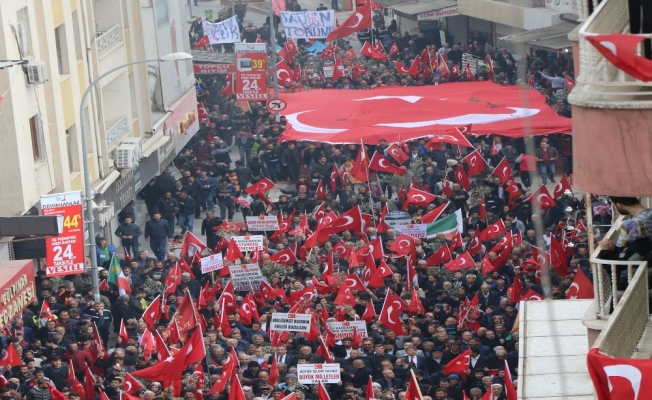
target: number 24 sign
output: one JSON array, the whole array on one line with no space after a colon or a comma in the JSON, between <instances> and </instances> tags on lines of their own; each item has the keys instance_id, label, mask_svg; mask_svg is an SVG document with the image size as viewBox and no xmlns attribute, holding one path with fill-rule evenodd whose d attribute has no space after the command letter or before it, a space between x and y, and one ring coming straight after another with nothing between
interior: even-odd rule
<instances>
[{"instance_id":1,"label":"number 24 sign","mask_svg":"<svg viewBox=\"0 0 652 400\"><path fill-rule=\"evenodd\" d=\"M265 43L235 43L236 67L236 72L235 93L238 100L266 100L268 90L267 86L266 47Z\"/></svg>"},{"instance_id":2,"label":"number 24 sign","mask_svg":"<svg viewBox=\"0 0 652 400\"><path fill-rule=\"evenodd\" d=\"M80 192L69 192L51 195L41 196L42 215L47 216L59 215L63 217L63 231L55 237L46 237L46 273L48 277L54 276L76 274L85 272L84 239L84 232L82 199Z\"/></svg>"}]
</instances>

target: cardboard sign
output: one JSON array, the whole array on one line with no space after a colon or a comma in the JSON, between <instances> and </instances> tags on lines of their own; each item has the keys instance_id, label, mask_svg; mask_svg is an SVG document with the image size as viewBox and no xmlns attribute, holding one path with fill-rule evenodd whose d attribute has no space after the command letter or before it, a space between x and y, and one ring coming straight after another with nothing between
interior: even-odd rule
<instances>
[{"instance_id":1,"label":"cardboard sign","mask_svg":"<svg viewBox=\"0 0 652 400\"><path fill-rule=\"evenodd\" d=\"M277 313L273 313L270 325L270 329L276 331L285 331L308 332L310 331L311 318L311 314L282 313Z\"/></svg>"},{"instance_id":2,"label":"cardboard sign","mask_svg":"<svg viewBox=\"0 0 652 400\"><path fill-rule=\"evenodd\" d=\"M252 236L233 236L232 238L236 243L240 251L245 252L251 252L259 250L263 250L263 235L254 235Z\"/></svg>"},{"instance_id":3,"label":"cardboard sign","mask_svg":"<svg viewBox=\"0 0 652 400\"><path fill-rule=\"evenodd\" d=\"M353 338L354 328L357 329L358 338L363 339L368 337L366 321L358 321L330 322L328 322L328 328L332 331L334 335L336 340L340 340L344 338Z\"/></svg>"},{"instance_id":4,"label":"cardboard sign","mask_svg":"<svg viewBox=\"0 0 652 400\"><path fill-rule=\"evenodd\" d=\"M230 265L229 269L234 287L234 291L242 291L259 290L261 282L263 278L259 265L256 263L250 264Z\"/></svg>"},{"instance_id":5,"label":"cardboard sign","mask_svg":"<svg viewBox=\"0 0 652 400\"><path fill-rule=\"evenodd\" d=\"M275 216L247 216L246 219L247 225L250 231L274 231L279 230L278 218Z\"/></svg>"},{"instance_id":6,"label":"cardboard sign","mask_svg":"<svg viewBox=\"0 0 652 400\"><path fill-rule=\"evenodd\" d=\"M297 364L297 375L299 383L304 384L317 384L320 382L325 383L338 383L340 380L340 363L330 363L328 364Z\"/></svg>"},{"instance_id":7,"label":"cardboard sign","mask_svg":"<svg viewBox=\"0 0 652 400\"><path fill-rule=\"evenodd\" d=\"M63 228L56 237L45 237L46 253L46 276L49 277L83 273L86 272L84 248L84 228L82 200L80 192L68 192L41 196L41 207L43 216L52 216L57 215L63 218ZM100 263L108 261L100 257Z\"/></svg>"},{"instance_id":8,"label":"cardboard sign","mask_svg":"<svg viewBox=\"0 0 652 400\"><path fill-rule=\"evenodd\" d=\"M427 236L427 224L409 224L405 225L395 225L391 227L398 233L402 233L417 239L426 238Z\"/></svg>"},{"instance_id":9,"label":"cardboard sign","mask_svg":"<svg viewBox=\"0 0 652 400\"><path fill-rule=\"evenodd\" d=\"M209 256L201 258L201 269L202 273L206 273L222 269L223 267L223 257L221 253L216 253L218 254L213 254Z\"/></svg>"}]
</instances>

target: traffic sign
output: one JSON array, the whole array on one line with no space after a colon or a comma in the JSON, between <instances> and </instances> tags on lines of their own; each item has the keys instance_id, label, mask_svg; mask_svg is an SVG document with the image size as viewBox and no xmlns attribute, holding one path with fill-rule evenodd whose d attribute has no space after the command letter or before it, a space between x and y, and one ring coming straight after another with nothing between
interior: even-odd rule
<instances>
[{"instance_id":1,"label":"traffic sign","mask_svg":"<svg viewBox=\"0 0 652 400\"><path fill-rule=\"evenodd\" d=\"M268 101L266 106L269 111L274 112L282 111L287 107L287 103L284 100L280 99L273 99L269 101Z\"/></svg>"}]
</instances>

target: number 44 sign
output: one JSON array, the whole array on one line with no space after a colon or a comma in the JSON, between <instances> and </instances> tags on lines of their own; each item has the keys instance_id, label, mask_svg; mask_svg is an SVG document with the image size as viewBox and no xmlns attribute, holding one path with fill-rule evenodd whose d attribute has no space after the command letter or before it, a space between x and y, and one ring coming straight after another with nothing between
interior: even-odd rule
<instances>
[{"instance_id":1,"label":"number 44 sign","mask_svg":"<svg viewBox=\"0 0 652 400\"><path fill-rule=\"evenodd\" d=\"M84 225L82 215L83 210L81 192L68 192L58 194L42 196L41 203L42 215L47 216L59 215L63 217L63 230L55 237L46 237L46 273L48 277L81 273L85 272L84 239Z\"/></svg>"},{"instance_id":2,"label":"number 44 sign","mask_svg":"<svg viewBox=\"0 0 652 400\"><path fill-rule=\"evenodd\" d=\"M235 43L236 72L236 76L235 93L238 100L268 100L266 56L267 52L265 43Z\"/></svg>"}]
</instances>

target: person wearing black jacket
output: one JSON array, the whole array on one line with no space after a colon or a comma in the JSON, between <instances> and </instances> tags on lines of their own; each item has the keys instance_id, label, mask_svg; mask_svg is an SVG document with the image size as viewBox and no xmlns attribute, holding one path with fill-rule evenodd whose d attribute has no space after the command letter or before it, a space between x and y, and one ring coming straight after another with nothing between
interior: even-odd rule
<instances>
[{"instance_id":1,"label":"person wearing black jacket","mask_svg":"<svg viewBox=\"0 0 652 400\"><path fill-rule=\"evenodd\" d=\"M142 235L142 231L138 225L132 223L133 221L131 217L126 217L121 225L115 230L115 235L121 238L121 242L123 247L127 252L132 251L133 258L137 257L139 249L139 245L138 238Z\"/></svg>"},{"instance_id":2,"label":"person wearing black jacket","mask_svg":"<svg viewBox=\"0 0 652 400\"><path fill-rule=\"evenodd\" d=\"M206 214L206 218L202 221L201 230L201 234L206 236L207 246L210 250L214 249L218 241L218 237L215 228L216 228L223 223L222 219L215 217L213 211L208 211Z\"/></svg>"},{"instance_id":3,"label":"person wearing black jacket","mask_svg":"<svg viewBox=\"0 0 652 400\"><path fill-rule=\"evenodd\" d=\"M167 221L171 231L174 231L174 224L176 215L179 210L179 204L176 199L172 198L172 191L165 191L163 197L159 199L156 206L156 210L161 214L162 218Z\"/></svg>"},{"instance_id":4,"label":"person wearing black jacket","mask_svg":"<svg viewBox=\"0 0 652 400\"><path fill-rule=\"evenodd\" d=\"M120 328L121 324L120 321L124 321L126 326L126 322L130 319L136 318L135 314L129 305L130 297L127 295L119 296L116 302L111 309L111 313L115 319L114 330L115 333L119 333Z\"/></svg>"},{"instance_id":5,"label":"person wearing black jacket","mask_svg":"<svg viewBox=\"0 0 652 400\"><path fill-rule=\"evenodd\" d=\"M68 365L63 363L61 357L57 355L52 355L54 356L50 356L50 364L43 367L43 371L46 378L50 379L55 386L57 390L62 390L66 385L67 380L69 371Z\"/></svg>"},{"instance_id":6,"label":"person wearing black jacket","mask_svg":"<svg viewBox=\"0 0 652 400\"><path fill-rule=\"evenodd\" d=\"M178 213L179 225L182 229L181 234L185 234L187 230L191 232L193 231L194 220L196 207L196 203L194 199L188 195L188 193L184 191L180 192L179 204L179 209Z\"/></svg>"},{"instance_id":7,"label":"person wearing black jacket","mask_svg":"<svg viewBox=\"0 0 652 400\"><path fill-rule=\"evenodd\" d=\"M250 207L251 211L251 215L254 216L266 215L266 210L267 208L265 203L261 201L261 197L260 195L255 195L254 197L254 201L251 203Z\"/></svg>"}]
</instances>

